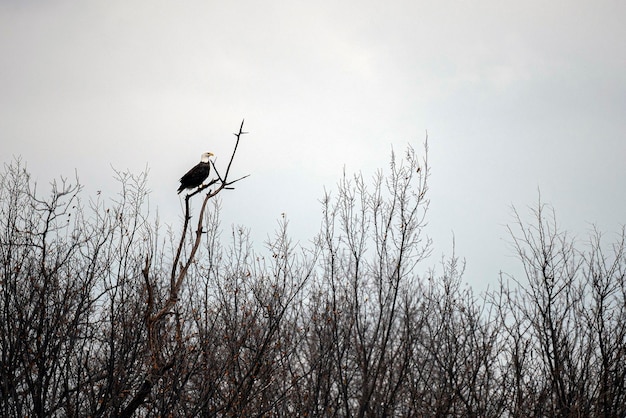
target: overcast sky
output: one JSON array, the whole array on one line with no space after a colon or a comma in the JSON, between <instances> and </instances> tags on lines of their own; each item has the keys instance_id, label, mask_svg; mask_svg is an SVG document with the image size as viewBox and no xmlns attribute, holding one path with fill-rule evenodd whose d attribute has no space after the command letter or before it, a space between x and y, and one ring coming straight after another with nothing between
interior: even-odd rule
<instances>
[{"instance_id":1,"label":"overcast sky","mask_svg":"<svg viewBox=\"0 0 626 418\"><path fill-rule=\"evenodd\" d=\"M624 1L331 1L32 1L0 0L0 137L3 163L20 155L43 188L53 177L73 175L75 168L88 192L117 190L111 167L138 173L148 166L152 210L158 206L163 223L179 224L181 206L175 191L181 174L198 162L201 152L212 151L224 165L233 144L233 135L244 117L249 134L241 144L234 175L252 174L233 191L222 195L226 227L234 223L250 227L257 245L274 230L281 213L286 212L294 237L305 244L318 229L321 220L319 200L325 187L332 191L343 169L370 177L378 167L387 167L391 147L400 152L409 143L420 149L428 130L431 168L429 232L435 241L434 265L442 253L450 253L453 232L457 253L468 261L466 280L479 288L496 282L499 270L514 271L505 225L511 222L511 204L524 213L537 201L539 188L544 201L555 206L561 226L583 238L593 222L611 238L626 220L626 33Z\"/></svg>"}]
</instances>

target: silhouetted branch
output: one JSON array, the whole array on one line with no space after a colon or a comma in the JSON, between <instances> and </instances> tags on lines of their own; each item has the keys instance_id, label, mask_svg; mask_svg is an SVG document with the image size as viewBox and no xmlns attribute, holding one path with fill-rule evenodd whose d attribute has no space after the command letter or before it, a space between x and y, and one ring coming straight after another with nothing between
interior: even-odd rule
<instances>
[{"instance_id":1,"label":"silhouetted branch","mask_svg":"<svg viewBox=\"0 0 626 418\"><path fill-rule=\"evenodd\" d=\"M146 378L120 416L130 416L142 405L156 383L173 364L173 360L165 364L162 353L162 340L158 331L161 323L165 317L176 305L182 285L188 271L194 260L202 238L203 231L204 214L209 200L225 189L232 189L231 185L247 177L247 175L229 182L228 175L242 135L246 134L243 130L243 120L238 131L235 135L237 139L227 167L225 175L221 177L213 162L211 163L218 178L210 181L185 196L185 213L180 241L172 265L169 289L169 293L161 308L154 313L154 299L152 286L149 280L149 272L150 260L146 256L146 263L142 272L146 283L148 296L146 311L146 321L148 344L150 355L150 370ZM220 184L215 190L209 190L203 201L198 218L195 237L191 249L184 262L180 262L191 217L190 204L190 199L205 189L218 183ZM180 269L177 273L180 264Z\"/></svg>"}]
</instances>

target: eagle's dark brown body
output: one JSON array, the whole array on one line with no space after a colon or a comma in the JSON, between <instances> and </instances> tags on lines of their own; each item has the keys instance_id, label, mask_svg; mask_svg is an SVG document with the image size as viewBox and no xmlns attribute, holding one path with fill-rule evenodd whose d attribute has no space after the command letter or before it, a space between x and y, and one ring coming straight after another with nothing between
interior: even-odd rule
<instances>
[{"instance_id":1,"label":"eagle's dark brown body","mask_svg":"<svg viewBox=\"0 0 626 418\"><path fill-rule=\"evenodd\" d=\"M180 178L180 186L177 191L179 195L183 190L195 188L201 185L204 181L209 176L210 172L210 165L209 158L214 154L210 153L202 154L201 162L191 169L184 175Z\"/></svg>"}]
</instances>

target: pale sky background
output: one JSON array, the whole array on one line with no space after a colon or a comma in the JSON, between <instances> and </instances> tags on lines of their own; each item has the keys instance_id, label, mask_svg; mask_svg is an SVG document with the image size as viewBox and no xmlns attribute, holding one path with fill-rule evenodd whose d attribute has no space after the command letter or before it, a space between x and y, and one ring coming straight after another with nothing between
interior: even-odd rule
<instances>
[{"instance_id":1,"label":"pale sky background","mask_svg":"<svg viewBox=\"0 0 626 418\"><path fill-rule=\"evenodd\" d=\"M496 282L500 270L516 272L505 226L512 221L511 204L526 215L539 196L556 208L559 223L583 241L593 222L611 239L626 220L626 23L626 1L618 1L263 1L34 1L0 0L0 140L3 164L20 155L42 188L59 175L72 176L76 168L88 195L102 189L109 196L117 190L111 167L138 173L148 166L152 211L158 207L162 222L179 225L181 210L176 191L181 174L199 161L200 153L212 150L225 165L233 144L233 135L244 117L249 135L243 138L233 175L252 174L232 192L222 194L224 228L237 223L251 228L257 248L275 228L281 213L286 212L293 237L305 245L320 227L323 187L333 190L345 166L347 172L362 171L368 179L378 167L387 167L391 147L400 152L409 142L419 150L428 130L431 168L429 232L435 243L432 265L445 253L449 254L454 232L457 253L468 261L465 279L479 290Z\"/></svg>"}]
</instances>

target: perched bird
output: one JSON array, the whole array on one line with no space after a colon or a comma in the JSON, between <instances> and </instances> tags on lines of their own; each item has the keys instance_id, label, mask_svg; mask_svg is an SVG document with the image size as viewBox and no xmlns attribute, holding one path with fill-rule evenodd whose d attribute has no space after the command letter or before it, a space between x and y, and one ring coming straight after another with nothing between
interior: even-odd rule
<instances>
[{"instance_id":1,"label":"perched bird","mask_svg":"<svg viewBox=\"0 0 626 418\"><path fill-rule=\"evenodd\" d=\"M177 191L179 195L184 189L190 189L195 188L201 185L205 179L209 176L210 170L210 164L209 160L214 154L210 152L206 152L201 155L201 161L196 166L189 170L186 174L181 177L180 182L181 184Z\"/></svg>"}]
</instances>

